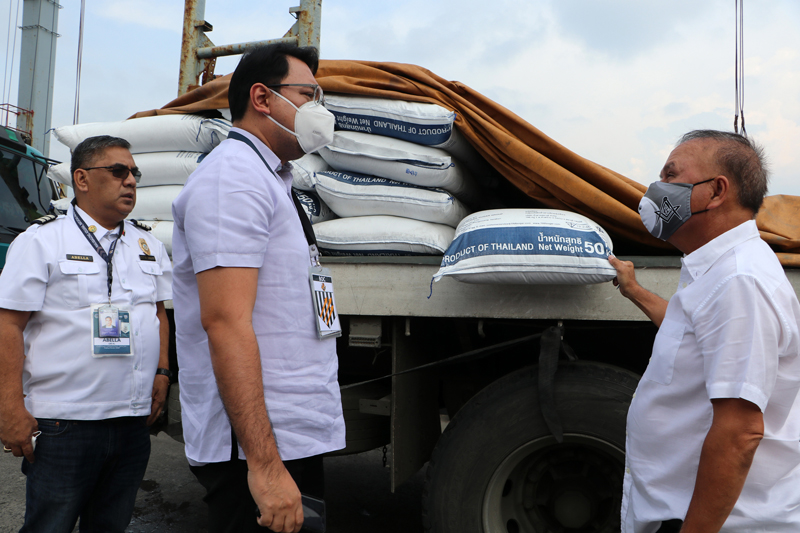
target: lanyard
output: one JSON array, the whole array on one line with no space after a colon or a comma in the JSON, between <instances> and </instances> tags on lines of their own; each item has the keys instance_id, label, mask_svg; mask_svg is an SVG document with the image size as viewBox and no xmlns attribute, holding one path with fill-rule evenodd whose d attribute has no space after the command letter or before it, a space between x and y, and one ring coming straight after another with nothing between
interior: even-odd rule
<instances>
[{"instance_id":1,"label":"lanyard","mask_svg":"<svg viewBox=\"0 0 800 533\"><path fill-rule=\"evenodd\" d=\"M309 245L316 252L317 243L315 235L308 217L303 215L304 212L302 206L293 191L291 195L306 238ZM262 161L271 174L283 185L283 181L272 169L251 140L237 132L230 132L227 139L232 139L243 142L252 148Z\"/></svg>"},{"instance_id":2,"label":"lanyard","mask_svg":"<svg viewBox=\"0 0 800 533\"><path fill-rule=\"evenodd\" d=\"M73 213L75 222L85 237L95 250L103 259L107 264L108 302L111 303L111 297L113 276L112 267L112 259L116 246L124 231L124 221L120 223L119 233L117 237L110 246L108 254L104 249L92 232L90 232L84 220L80 216L77 211L77 206L73 205Z\"/></svg>"}]
</instances>

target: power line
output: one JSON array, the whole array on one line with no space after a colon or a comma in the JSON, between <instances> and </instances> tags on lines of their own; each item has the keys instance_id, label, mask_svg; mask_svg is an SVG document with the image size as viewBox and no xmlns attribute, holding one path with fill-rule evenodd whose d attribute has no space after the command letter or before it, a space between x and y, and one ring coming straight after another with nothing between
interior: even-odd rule
<instances>
[{"instance_id":1,"label":"power line","mask_svg":"<svg viewBox=\"0 0 800 533\"><path fill-rule=\"evenodd\" d=\"M34 89L36 86L38 75L37 67L38 59L38 47L40 39L37 37L35 40L35 45L33 54L32 81L30 85L29 106L33 109L34 95ZM41 22L42 11L40 5L37 14L37 21L35 26L37 33L42 27Z\"/></svg>"},{"instance_id":2,"label":"power line","mask_svg":"<svg viewBox=\"0 0 800 533\"><path fill-rule=\"evenodd\" d=\"M53 12L50 25L51 27L50 32L52 36L50 43L51 44L48 66L48 87L52 87L54 82L54 71L57 40L60 36L57 32L57 24L58 10L63 7L56 1L52 0L53 8ZM46 108L47 112L45 124L50 124L52 119L52 102ZM43 131L43 135L47 136L47 131ZM48 98L52 101L52 95Z\"/></svg>"},{"instance_id":3,"label":"power line","mask_svg":"<svg viewBox=\"0 0 800 533\"><path fill-rule=\"evenodd\" d=\"M5 93L1 96L3 101L10 103L10 95L13 82L15 52L18 26L17 22L19 18L19 8L22 2L21 0L18 0L16 14L14 19L14 31L12 43L11 64L9 72L8 91L7 97ZM5 82L4 84L4 92L5 90ZM10 27L9 29L9 35L10 33Z\"/></svg>"},{"instance_id":4,"label":"power line","mask_svg":"<svg viewBox=\"0 0 800 533\"><path fill-rule=\"evenodd\" d=\"M76 87L73 124L78 124L79 120L80 81L81 79L82 54L84 29L85 5L85 0L81 0L80 24L79 27L79 38L77 60Z\"/></svg>"},{"instance_id":5,"label":"power line","mask_svg":"<svg viewBox=\"0 0 800 533\"><path fill-rule=\"evenodd\" d=\"M744 90L744 55L743 22L743 0L735 0L735 104L734 132L739 133L739 117L741 114L741 131L743 136L747 136L745 125L744 106L745 93Z\"/></svg>"},{"instance_id":6,"label":"power line","mask_svg":"<svg viewBox=\"0 0 800 533\"><path fill-rule=\"evenodd\" d=\"M6 90L7 76L8 66L8 62L10 47L10 42L12 22L11 13L12 15L13 0L9 0L9 11L8 20L7 37L6 54L4 66L4 82L3 86L2 93L0 93L0 98L4 99Z\"/></svg>"}]
</instances>

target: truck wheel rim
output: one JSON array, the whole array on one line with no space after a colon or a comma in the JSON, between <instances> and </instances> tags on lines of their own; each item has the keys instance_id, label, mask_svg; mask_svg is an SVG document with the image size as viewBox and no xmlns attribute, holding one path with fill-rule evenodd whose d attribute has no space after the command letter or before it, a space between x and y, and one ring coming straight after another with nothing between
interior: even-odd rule
<instances>
[{"instance_id":1,"label":"truck wheel rim","mask_svg":"<svg viewBox=\"0 0 800 533\"><path fill-rule=\"evenodd\" d=\"M584 435L566 434L561 445L551 436L543 437L524 444L507 456L494 472L487 486L483 501L483 531L495 533L537 533L554 532L565 533L602 532L619 530L619 508L621 499L624 462L624 451L614 445L600 439Z\"/></svg>"}]
</instances>

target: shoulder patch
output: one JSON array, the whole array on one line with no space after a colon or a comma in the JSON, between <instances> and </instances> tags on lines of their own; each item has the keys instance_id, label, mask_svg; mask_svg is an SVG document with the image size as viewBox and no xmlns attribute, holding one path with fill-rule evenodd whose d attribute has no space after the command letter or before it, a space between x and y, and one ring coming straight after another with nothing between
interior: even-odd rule
<instances>
[{"instance_id":1,"label":"shoulder patch","mask_svg":"<svg viewBox=\"0 0 800 533\"><path fill-rule=\"evenodd\" d=\"M145 224L137 220L133 219L129 219L130 222L136 227L145 231L150 231L152 230L151 226Z\"/></svg>"},{"instance_id":2,"label":"shoulder patch","mask_svg":"<svg viewBox=\"0 0 800 533\"><path fill-rule=\"evenodd\" d=\"M32 224L43 225L53 221L57 219L58 215L53 214L49 214L39 218L33 221Z\"/></svg>"}]
</instances>

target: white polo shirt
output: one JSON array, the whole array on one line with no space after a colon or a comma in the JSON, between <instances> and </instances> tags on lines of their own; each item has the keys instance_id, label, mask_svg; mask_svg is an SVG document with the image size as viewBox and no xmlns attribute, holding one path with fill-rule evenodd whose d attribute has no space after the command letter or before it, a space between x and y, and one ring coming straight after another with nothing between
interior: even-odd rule
<instances>
[{"instance_id":1,"label":"white polo shirt","mask_svg":"<svg viewBox=\"0 0 800 533\"><path fill-rule=\"evenodd\" d=\"M216 267L258 268L257 296L253 313L253 325L260 351L265 401L282 460L303 458L343 448L345 444L345 431L338 381L338 363L335 339L318 340L308 270L311 263L308 246L291 194L292 174L286 169L279 172L280 180L270 173L256 153L244 142L228 139L215 148L188 179L184 188L173 204L173 257L175 270L174 297L183 425L186 455L192 465L228 461L231 457L231 427L220 397L210 359L207 335L201 325L196 273ZM273 169L280 168L280 161L259 139L244 130L232 128L253 142ZM240 448L237 456L245 458Z\"/></svg>"},{"instance_id":2,"label":"white polo shirt","mask_svg":"<svg viewBox=\"0 0 800 533\"><path fill-rule=\"evenodd\" d=\"M685 517L693 493L702 446L712 421L712 398L743 398L758 406L764 417L764 436L756 452L741 495L721 532L800 532L800 365L800 307L795 293L774 253L761 239L754 221L747 221L684 257L678 291L669 302L665 317L656 337L651 360L638 386L628 414L626 469L622 507L622 532L653 533L663 520Z\"/></svg>"},{"instance_id":3,"label":"white polo shirt","mask_svg":"<svg viewBox=\"0 0 800 533\"><path fill-rule=\"evenodd\" d=\"M24 332L23 389L26 409L35 417L80 420L97 420L127 416L144 416L150 414L152 388L159 359L159 321L156 315L156 302L171 299L171 266L164 245L149 233L126 221L124 234L117 244L113 258L112 305L129 306L131 313L133 356L95 358L91 355L92 337L92 305L108 302L106 263L88 242L73 219L73 206L69 205L67 214L43 225L33 225L15 239L10 247L0 279L0 308L32 312ZM88 226L96 226L95 236L107 252L119 230L107 231L82 210L76 208ZM139 239L144 239L156 261L143 260ZM75 260L76 255L92 260Z\"/></svg>"}]
</instances>

